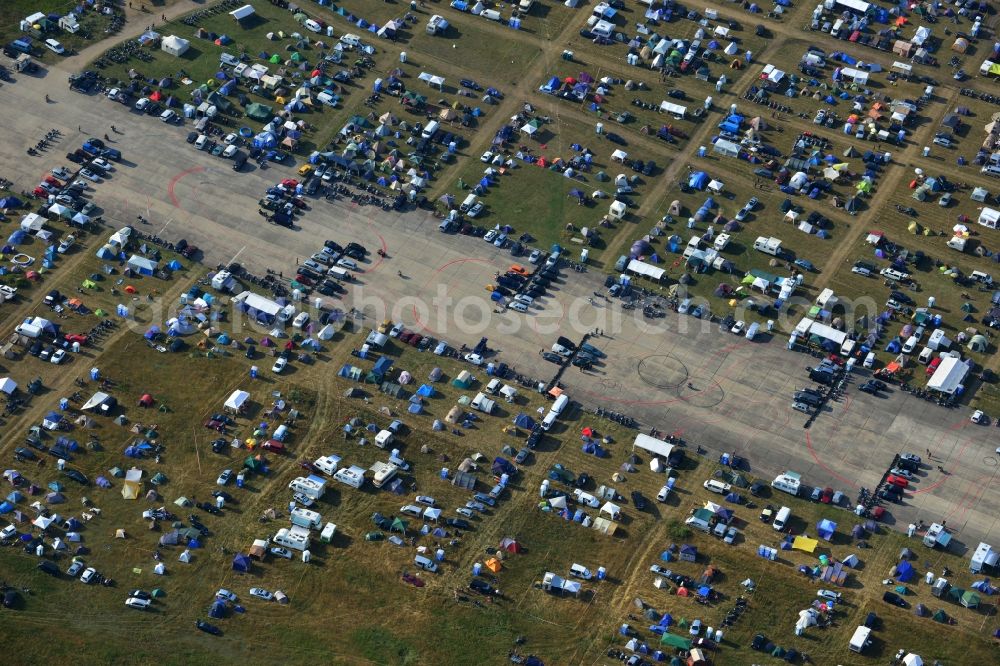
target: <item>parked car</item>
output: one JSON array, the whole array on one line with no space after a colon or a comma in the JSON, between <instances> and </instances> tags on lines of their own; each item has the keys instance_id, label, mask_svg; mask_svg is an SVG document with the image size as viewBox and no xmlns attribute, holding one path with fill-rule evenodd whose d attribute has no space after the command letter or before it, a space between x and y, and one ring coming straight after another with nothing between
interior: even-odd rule
<instances>
[{"instance_id":1,"label":"parked car","mask_svg":"<svg viewBox=\"0 0 1000 666\"><path fill-rule=\"evenodd\" d=\"M196 620L196 628L206 633L214 635L222 635L222 631L216 626L202 620Z\"/></svg>"},{"instance_id":2,"label":"parked car","mask_svg":"<svg viewBox=\"0 0 1000 666\"><path fill-rule=\"evenodd\" d=\"M273 600L274 596L271 592L263 588L255 587L254 588L250 588L249 592L250 596L267 601Z\"/></svg>"}]
</instances>

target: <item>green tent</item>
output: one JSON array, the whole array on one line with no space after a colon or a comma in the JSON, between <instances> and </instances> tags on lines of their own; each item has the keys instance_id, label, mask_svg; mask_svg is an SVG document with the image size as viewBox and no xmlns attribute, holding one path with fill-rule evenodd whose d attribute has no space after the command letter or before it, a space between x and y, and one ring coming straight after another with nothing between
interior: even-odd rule
<instances>
[{"instance_id":1,"label":"green tent","mask_svg":"<svg viewBox=\"0 0 1000 666\"><path fill-rule=\"evenodd\" d=\"M942 623L947 623L948 617L946 613L941 609L939 609L933 614L932 619L935 621Z\"/></svg>"},{"instance_id":2,"label":"green tent","mask_svg":"<svg viewBox=\"0 0 1000 666\"><path fill-rule=\"evenodd\" d=\"M273 64L277 64L281 62L281 58L279 54L275 53L269 58L269 62Z\"/></svg>"},{"instance_id":3,"label":"green tent","mask_svg":"<svg viewBox=\"0 0 1000 666\"><path fill-rule=\"evenodd\" d=\"M262 122L268 120L273 115L273 111L271 107L267 105L255 102L250 104L246 108L246 115L252 119Z\"/></svg>"},{"instance_id":4,"label":"green tent","mask_svg":"<svg viewBox=\"0 0 1000 666\"><path fill-rule=\"evenodd\" d=\"M364 537L365 541L379 541L384 540L385 536L382 532L374 531L366 533Z\"/></svg>"},{"instance_id":5,"label":"green tent","mask_svg":"<svg viewBox=\"0 0 1000 666\"><path fill-rule=\"evenodd\" d=\"M293 52L290 57L290 59L294 62L299 62L303 59L299 52Z\"/></svg>"},{"instance_id":6,"label":"green tent","mask_svg":"<svg viewBox=\"0 0 1000 666\"><path fill-rule=\"evenodd\" d=\"M260 460L251 455L246 458L244 462L244 467L251 470L251 471L258 472L262 470L264 465L262 460Z\"/></svg>"},{"instance_id":7,"label":"green tent","mask_svg":"<svg viewBox=\"0 0 1000 666\"><path fill-rule=\"evenodd\" d=\"M667 632L666 632L661 636L660 643L662 645L667 645L674 648L685 650L689 650L691 647L691 641L681 636Z\"/></svg>"},{"instance_id":8,"label":"green tent","mask_svg":"<svg viewBox=\"0 0 1000 666\"><path fill-rule=\"evenodd\" d=\"M967 608L977 608L980 602L980 596L971 590L964 593L961 598L961 604Z\"/></svg>"},{"instance_id":9,"label":"green tent","mask_svg":"<svg viewBox=\"0 0 1000 666\"><path fill-rule=\"evenodd\" d=\"M95 316L101 317L105 317L106 315L105 311L102 309L98 308L95 312Z\"/></svg>"},{"instance_id":10,"label":"green tent","mask_svg":"<svg viewBox=\"0 0 1000 666\"><path fill-rule=\"evenodd\" d=\"M151 595L154 598L160 598L165 596L167 594L160 588L156 588L152 590Z\"/></svg>"},{"instance_id":11,"label":"green tent","mask_svg":"<svg viewBox=\"0 0 1000 666\"><path fill-rule=\"evenodd\" d=\"M405 534L407 523L398 517L394 517L390 530L390 531L394 532L398 531Z\"/></svg>"},{"instance_id":12,"label":"green tent","mask_svg":"<svg viewBox=\"0 0 1000 666\"><path fill-rule=\"evenodd\" d=\"M154 485L160 485L166 483L167 479L166 475L161 472L159 472L153 476L150 481Z\"/></svg>"}]
</instances>

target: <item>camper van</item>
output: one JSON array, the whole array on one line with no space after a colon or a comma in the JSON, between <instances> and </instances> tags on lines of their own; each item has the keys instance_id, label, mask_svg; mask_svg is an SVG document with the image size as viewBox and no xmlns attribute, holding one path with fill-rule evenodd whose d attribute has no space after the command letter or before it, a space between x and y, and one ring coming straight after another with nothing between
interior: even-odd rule
<instances>
[{"instance_id":1,"label":"camper van","mask_svg":"<svg viewBox=\"0 0 1000 666\"><path fill-rule=\"evenodd\" d=\"M326 524L321 532L320 537L321 542L326 543L330 543L334 537L337 526L331 522L326 523Z\"/></svg>"},{"instance_id":2,"label":"camper van","mask_svg":"<svg viewBox=\"0 0 1000 666\"><path fill-rule=\"evenodd\" d=\"M311 529L318 529L322 523L321 516L319 513L302 507L295 507L290 513L290 519L292 524Z\"/></svg>"},{"instance_id":3,"label":"camper van","mask_svg":"<svg viewBox=\"0 0 1000 666\"><path fill-rule=\"evenodd\" d=\"M394 442L395 436L391 431L383 429L376 434L375 439L375 445L383 449Z\"/></svg>"},{"instance_id":4,"label":"camper van","mask_svg":"<svg viewBox=\"0 0 1000 666\"><path fill-rule=\"evenodd\" d=\"M862 625L857 627L851 639L850 638L849 649L852 651L860 654L871 643L870 638L871 628Z\"/></svg>"},{"instance_id":5,"label":"camper van","mask_svg":"<svg viewBox=\"0 0 1000 666\"><path fill-rule=\"evenodd\" d=\"M356 489L361 488L364 482L364 469L356 466L339 469L334 475L334 479Z\"/></svg>"},{"instance_id":6,"label":"camper van","mask_svg":"<svg viewBox=\"0 0 1000 666\"><path fill-rule=\"evenodd\" d=\"M376 461L369 470L373 473L372 481L375 488L381 488L395 477L400 467L395 464Z\"/></svg>"},{"instance_id":7,"label":"camper van","mask_svg":"<svg viewBox=\"0 0 1000 666\"><path fill-rule=\"evenodd\" d=\"M558 415L561 415L568 405L569 401L569 397L564 393L557 398L554 402L550 410Z\"/></svg>"},{"instance_id":8,"label":"camper van","mask_svg":"<svg viewBox=\"0 0 1000 666\"><path fill-rule=\"evenodd\" d=\"M785 471L774 479L771 484L772 488L785 492L794 496L798 496L801 486L801 477L797 472Z\"/></svg>"},{"instance_id":9,"label":"camper van","mask_svg":"<svg viewBox=\"0 0 1000 666\"><path fill-rule=\"evenodd\" d=\"M335 474L338 468L341 457L334 455L327 456L322 456L314 461L313 466L322 473L329 475Z\"/></svg>"},{"instance_id":10,"label":"camper van","mask_svg":"<svg viewBox=\"0 0 1000 666\"><path fill-rule=\"evenodd\" d=\"M321 498L325 491L325 481L317 477L298 477L289 483L288 488L294 492L303 494L303 495L312 499L317 500Z\"/></svg>"},{"instance_id":11,"label":"camper van","mask_svg":"<svg viewBox=\"0 0 1000 666\"><path fill-rule=\"evenodd\" d=\"M773 256L778 256L782 253L781 246L782 242L780 239L773 237L758 237L754 242L754 249Z\"/></svg>"},{"instance_id":12,"label":"camper van","mask_svg":"<svg viewBox=\"0 0 1000 666\"><path fill-rule=\"evenodd\" d=\"M310 533L308 529L300 526L293 526L290 528L283 528L279 530L271 540L275 545L285 547L296 550L303 551L309 547L310 537Z\"/></svg>"},{"instance_id":13,"label":"camper van","mask_svg":"<svg viewBox=\"0 0 1000 666\"><path fill-rule=\"evenodd\" d=\"M773 529L780 532L784 530L791 515L791 509L783 505L774 518L772 525Z\"/></svg>"},{"instance_id":14,"label":"camper van","mask_svg":"<svg viewBox=\"0 0 1000 666\"><path fill-rule=\"evenodd\" d=\"M432 120L425 126L420 136L425 139L431 139L439 128L439 122L436 120Z\"/></svg>"}]
</instances>

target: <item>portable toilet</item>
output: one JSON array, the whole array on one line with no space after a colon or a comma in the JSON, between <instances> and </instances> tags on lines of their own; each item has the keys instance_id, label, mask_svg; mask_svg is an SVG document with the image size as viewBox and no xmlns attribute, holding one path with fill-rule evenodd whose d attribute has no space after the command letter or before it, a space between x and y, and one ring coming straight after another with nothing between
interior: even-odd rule
<instances>
[{"instance_id":1,"label":"portable toilet","mask_svg":"<svg viewBox=\"0 0 1000 666\"><path fill-rule=\"evenodd\" d=\"M302 562L305 563L309 563L311 559L311 552L308 550L303 550L302 555Z\"/></svg>"},{"instance_id":2,"label":"portable toilet","mask_svg":"<svg viewBox=\"0 0 1000 666\"><path fill-rule=\"evenodd\" d=\"M473 566L472 573L473 571L473 576L479 576L481 572L482 567L482 563L478 562L476 562Z\"/></svg>"}]
</instances>

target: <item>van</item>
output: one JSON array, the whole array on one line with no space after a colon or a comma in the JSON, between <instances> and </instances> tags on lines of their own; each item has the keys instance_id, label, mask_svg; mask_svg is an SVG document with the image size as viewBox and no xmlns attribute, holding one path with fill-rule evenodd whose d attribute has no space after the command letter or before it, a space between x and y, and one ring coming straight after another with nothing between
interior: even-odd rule
<instances>
[{"instance_id":1,"label":"van","mask_svg":"<svg viewBox=\"0 0 1000 666\"><path fill-rule=\"evenodd\" d=\"M558 415L562 414L569 402L569 398L567 394L562 394L555 400L550 410Z\"/></svg>"},{"instance_id":2,"label":"van","mask_svg":"<svg viewBox=\"0 0 1000 666\"><path fill-rule=\"evenodd\" d=\"M483 10L480 14L482 17L492 21L501 21L501 15L498 11L494 10Z\"/></svg>"},{"instance_id":3,"label":"van","mask_svg":"<svg viewBox=\"0 0 1000 666\"><path fill-rule=\"evenodd\" d=\"M976 270L971 273L970 276L972 279L985 285L992 285L993 281L992 276L984 272Z\"/></svg>"},{"instance_id":4,"label":"van","mask_svg":"<svg viewBox=\"0 0 1000 666\"><path fill-rule=\"evenodd\" d=\"M932 356L933 352L929 347L924 347L921 351L918 357L918 360L920 363L925 365L929 363Z\"/></svg>"},{"instance_id":5,"label":"van","mask_svg":"<svg viewBox=\"0 0 1000 666\"><path fill-rule=\"evenodd\" d=\"M434 573L438 570L437 564L430 559L422 555L415 555L414 562L415 566L429 572Z\"/></svg>"},{"instance_id":6,"label":"van","mask_svg":"<svg viewBox=\"0 0 1000 666\"><path fill-rule=\"evenodd\" d=\"M548 431L552 426L558 418L558 414L550 410L546 415L542 421L541 427L543 431Z\"/></svg>"},{"instance_id":7,"label":"van","mask_svg":"<svg viewBox=\"0 0 1000 666\"><path fill-rule=\"evenodd\" d=\"M790 508L783 506L776 515L772 523L773 529L777 531L783 531L791 515L791 511Z\"/></svg>"},{"instance_id":8,"label":"van","mask_svg":"<svg viewBox=\"0 0 1000 666\"><path fill-rule=\"evenodd\" d=\"M753 322L748 328L745 334L745 338L751 341L755 339L755 337L759 330L759 322Z\"/></svg>"},{"instance_id":9,"label":"van","mask_svg":"<svg viewBox=\"0 0 1000 666\"><path fill-rule=\"evenodd\" d=\"M424 139L430 139L436 133L440 126L438 120L433 120L427 124L422 131L421 136Z\"/></svg>"},{"instance_id":10,"label":"van","mask_svg":"<svg viewBox=\"0 0 1000 666\"><path fill-rule=\"evenodd\" d=\"M910 277L908 273L905 273L892 268L885 268L880 271L880 275L896 281L900 281L908 279Z\"/></svg>"},{"instance_id":11,"label":"van","mask_svg":"<svg viewBox=\"0 0 1000 666\"><path fill-rule=\"evenodd\" d=\"M457 223L453 220L449 219L444 219L439 225L439 230L443 233L447 233L453 231L457 227Z\"/></svg>"},{"instance_id":12,"label":"van","mask_svg":"<svg viewBox=\"0 0 1000 666\"><path fill-rule=\"evenodd\" d=\"M485 388L485 391L491 394L495 395L499 392L502 382L499 378L492 378Z\"/></svg>"},{"instance_id":13,"label":"van","mask_svg":"<svg viewBox=\"0 0 1000 666\"><path fill-rule=\"evenodd\" d=\"M570 575L585 580L590 580L593 576L592 572L589 569L582 565L574 562L571 566L569 571Z\"/></svg>"},{"instance_id":14,"label":"van","mask_svg":"<svg viewBox=\"0 0 1000 666\"><path fill-rule=\"evenodd\" d=\"M727 494L731 489L731 485L719 481L714 479L710 479L703 482L703 487L711 492L719 494Z\"/></svg>"},{"instance_id":15,"label":"van","mask_svg":"<svg viewBox=\"0 0 1000 666\"><path fill-rule=\"evenodd\" d=\"M527 312L528 308L528 304L520 301L516 301L508 305L509 309L522 313Z\"/></svg>"},{"instance_id":16,"label":"van","mask_svg":"<svg viewBox=\"0 0 1000 666\"><path fill-rule=\"evenodd\" d=\"M876 357L875 352L869 352L866 356L864 360L863 365L865 368L869 369L873 368L875 363Z\"/></svg>"},{"instance_id":17,"label":"van","mask_svg":"<svg viewBox=\"0 0 1000 666\"><path fill-rule=\"evenodd\" d=\"M328 277L332 278L339 281L350 281L350 273L346 269L339 267L335 266L328 269L326 273Z\"/></svg>"},{"instance_id":18,"label":"van","mask_svg":"<svg viewBox=\"0 0 1000 666\"><path fill-rule=\"evenodd\" d=\"M459 208L460 212L464 213L468 212L470 208L474 206L478 198L476 194L469 194L463 201Z\"/></svg>"},{"instance_id":19,"label":"van","mask_svg":"<svg viewBox=\"0 0 1000 666\"><path fill-rule=\"evenodd\" d=\"M842 345L840 350L840 354L847 357L851 356L856 345L856 341L851 339L846 339Z\"/></svg>"},{"instance_id":20,"label":"van","mask_svg":"<svg viewBox=\"0 0 1000 666\"><path fill-rule=\"evenodd\" d=\"M308 323L310 319L309 313L302 312L297 315L293 321L293 327L300 329L304 328Z\"/></svg>"},{"instance_id":21,"label":"van","mask_svg":"<svg viewBox=\"0 0 1000 666\"><path fill-rule=\"evenodd\" d=\"M326 524L321 532L320 537L321 542L326 543L330 543L332 540L336 530L336 525L331 522L326 523Z\"/></svg>"},{"instance_id":22,"label":"van","mask_svg":"<svg viewBox=\"0 0 1000 666\"><path fill-rule=\"evenodd\" d=\"M911 335L904 344L902 348L902 353L909 354L913 352L918 341L917 336Z\"/></svg>"}]
</instances>

